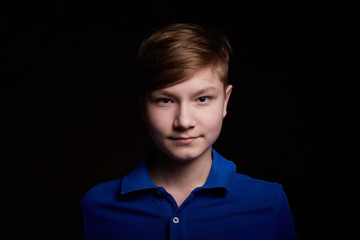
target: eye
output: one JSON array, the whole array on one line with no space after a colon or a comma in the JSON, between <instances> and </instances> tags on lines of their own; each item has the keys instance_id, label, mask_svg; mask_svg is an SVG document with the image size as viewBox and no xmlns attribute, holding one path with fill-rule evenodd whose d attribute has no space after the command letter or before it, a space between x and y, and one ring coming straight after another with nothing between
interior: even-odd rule
<instances>
[{"instance_id":1,"label":"eye","mask_svg":"<svg viewBox=\"0 0 360 240\"><path fill-rule=\"evenodd\" d=\"M158 99L158 102L162 104L167 104L171 102L171 100L167 98L162 98Z\"/></svg>"},{"instance_id":2,"label":"eye","mask_svg":"<svg viewBox=\"0 0 360 240\"><path fill-rule=\"evenodd\" d=\"M205 103L209 101L209 97L208 97L202 96L204 97L199 97L198 100L200 103Z\"/></svg>"}]
</instances>

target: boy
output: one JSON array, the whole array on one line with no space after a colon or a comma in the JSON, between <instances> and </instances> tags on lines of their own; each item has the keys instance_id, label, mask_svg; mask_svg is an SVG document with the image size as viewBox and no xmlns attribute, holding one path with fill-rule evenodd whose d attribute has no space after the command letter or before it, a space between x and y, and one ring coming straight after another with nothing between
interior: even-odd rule
<instances>
[{"instance_id":1,"label":"boy","mask_svg":"<svg viewBox=\"0 0 360 240\"><path fill-rule=\"evenodd\" d=\"M98 185L93 188L83 197L82 206L84 225L84 239L113 239L225 239L296 239L293 221L286 197L281 185L253 179L235 172L235 165L218 154L212 147L220 133L223 119L226 115L227 106L232 90L227 78L229 57L231 49L227 39L218 31L204 29L197 25L183 24L173 24L160 29L145 39L140 47L138 59L139 66L138 87L142 116L156 149L153 153L148 154L133 172L123 178Z\"/></svg>"}]
</instances>

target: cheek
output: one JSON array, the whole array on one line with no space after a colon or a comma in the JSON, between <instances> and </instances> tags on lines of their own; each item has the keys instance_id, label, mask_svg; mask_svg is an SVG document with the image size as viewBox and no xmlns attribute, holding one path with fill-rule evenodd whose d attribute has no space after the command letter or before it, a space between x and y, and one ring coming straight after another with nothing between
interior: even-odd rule
<instances>
[{"instance_id":1,"label":"cheek","mask_svg":"<svg viewBox=\"0 0 360 240\"><path fill-rule=\"evenodd\" d=\"M145 119L149 132L154 133L163 133L167 128L169 124L169 118L168 114L161 113L161 111L156 111L152 109L148 109Z\"/></svg>"},{"instance_id":2,"label":"cheek","mask_svg":"<svg viewBox=\"0 0 360 240\"><path fill-rule=\"evenodd\" d=\"M209 127L213 129L213 131L215 131L219 132L221 130L223 119L222 115L220 115L217 117L212 118L209 122Z\"/></svg>"},{"instance_id":3,"label":"cheek","mask_svg":"<svg viewBox=\"0 0 360 240\"><path fill-rule=\"evenodd\" d=\"M205 113L202 117L203 121L202 120L203 124L202 125L206 128L207 132L213 135L218 135L220 131L222 126L223 118L222 111L219 111L219 109L214 109L216 110L209 111L205 116Z\"/></svg>"}]
</instances>

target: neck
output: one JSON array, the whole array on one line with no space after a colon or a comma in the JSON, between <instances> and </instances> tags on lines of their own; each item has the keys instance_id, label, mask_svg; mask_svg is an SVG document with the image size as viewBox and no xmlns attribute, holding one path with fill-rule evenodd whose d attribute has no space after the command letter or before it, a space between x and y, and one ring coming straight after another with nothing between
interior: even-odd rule
<instances>
[{"instance_id":1,"label":"neck","mask_svg":"<svg viewBox=\"0 0 360 240\"><path fill-rule=\"evenodd\" d=\"M164 187L168 192L175 191L183 191L190 192L197 187L203 186L207 180L212 164L211 147L206 152L196 159L191 160L181 161L170 159L163 154L158 152L156 164L150 169L150 174L155 184L155 185Z\"/></svg>"}]
</instances>

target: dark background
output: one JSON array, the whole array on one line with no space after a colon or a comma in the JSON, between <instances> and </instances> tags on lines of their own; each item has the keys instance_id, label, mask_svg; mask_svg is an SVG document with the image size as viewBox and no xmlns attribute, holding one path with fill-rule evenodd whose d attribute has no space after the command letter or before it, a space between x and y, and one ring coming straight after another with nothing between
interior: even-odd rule
<instances>
[{"instance_id":1,"label":"dark background","mask_svg":"<svg viewBox=\"0 0 360 240\"><path fill-rule=\"evenodd\" d=\"M40 239L72 239L76 225L82 195L97 183L120 177L132 170L150 146L138 112L136 95L132 88L136 53L140 43L146 34L154 28L173 22L189 22L222 29L229 38L234 50L230 70L230 81L234 87L222 133L214 147L221 155L236 162L239 172L258 178L283 184L292 210L300 239L318 239L321 227L318 223L324 221L324 207L326 171L324 167L331 156L327 150L331 133L328 129L329 94L327 89L333 70L330 66L333 56L330 49L332 36L331 26L336 25L336 12L330 11L329 5L289 1L263 4L220 1L147 1L143 0L110 2L70 1L11 1L1 7L1 73L0 77L2 140L0 170L1 183L0 214L0 239L26 239L33 237Z\"/></svg>"}]
</instances>

